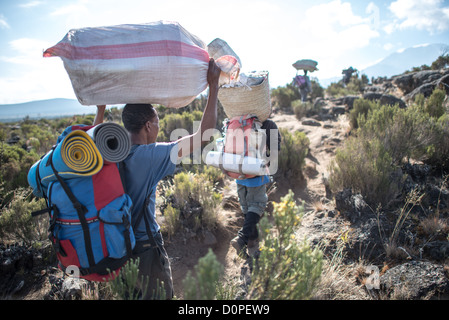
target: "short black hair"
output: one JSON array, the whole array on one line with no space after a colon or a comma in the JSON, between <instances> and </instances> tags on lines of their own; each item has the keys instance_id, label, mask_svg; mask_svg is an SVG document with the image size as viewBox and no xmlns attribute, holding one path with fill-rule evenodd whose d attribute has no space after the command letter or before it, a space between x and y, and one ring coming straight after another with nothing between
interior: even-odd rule
<instances>
[{"instance_id":1,"label":"short black hair","mask_svg":"<svg viewBox=\"0 0 449 320\"><path fill-rule=\"evenodd\" d=\"M132 133L137 133L140 131L147 121L151 121L156 115L156 112L154 108L151 104L126 104L122 112L122 119L125 129Z\"/></svg>"}]
</instances>

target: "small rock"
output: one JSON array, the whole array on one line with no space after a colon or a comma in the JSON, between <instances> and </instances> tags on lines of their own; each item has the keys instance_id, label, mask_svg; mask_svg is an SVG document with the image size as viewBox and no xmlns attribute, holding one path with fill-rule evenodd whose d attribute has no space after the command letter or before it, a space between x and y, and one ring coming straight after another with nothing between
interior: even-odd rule
<instances>
[{"instance_id":1,"label":"small rock","mask_svg":"<svg viewBox=\"0 0 449 320\"><path fill-rule=\"evenodd\" d=\"M306 119L301 122L303 124L301 125L316 126L321 126L321 124L317 121L313 119Z\"/></svg>"}]
</instances>

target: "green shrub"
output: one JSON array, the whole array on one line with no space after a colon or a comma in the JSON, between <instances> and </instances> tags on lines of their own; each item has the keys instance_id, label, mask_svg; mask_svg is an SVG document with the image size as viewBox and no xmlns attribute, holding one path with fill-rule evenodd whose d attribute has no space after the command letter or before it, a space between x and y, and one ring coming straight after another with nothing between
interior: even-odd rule
<instances>
[{"instance_id":1,"label":"green shrub","mask_svg":"<svg viewBox=\"0 0 449 320\"><path fill-rule=\"evenodd\" d=\"M362 135L347 139L343 147L336 152L336 156L331 163L329 169L330 174L329 179L330 188L334 192L347 188L351 188L355 192L360 192L364 197L368 204L375 206L380 203L386 205L397 196L398 186L390 181L395 168L392 164L392 158L382 143L376 138Z\"/></svg>"},{"instance_id":2,"label":"green shrub","mask_svg":"<svg viewBox=\"0 0 449 320\"><path fill-rule=\"evenodd\" d=\"M414 105L405 109L399 108L399 105L391 106L372 104L365 118L361 114L358 119L359 133L375 137L381 141L386 149L392 157L393 163L400 165L404 160L409 161L410 159L419 160L425 160L431 157L432 151L438 140L438 134L437 125L435 119L419 105Z\"/></svg>"},{"instance_id":3,"label":"green shrub","mask_svg":"<svg viewBox=\"0 0 449 320\"><path fill-rule=\"evenodd\" d=\"M36 241L43 241L47 239L47 235L46 231L48 226L48 220L47 216L32 217L31 212L40 210L46 207L45 200L41 199L32 198L30 188L19 188L14 190L12 199L3 209L0 215L0 238L3 241L23 241L25 244L30 245Z\"/></svg>"},{"instance_id":4,"label":"green shrub","mask_svg":"<svg viewBox=\"0 0 449 320\"><path fill-rule=\"evenodd\" d=\"M280 128L279 130L282 138L281 147L278 160L278 174L290 179L295 180L303 178L303 169L305 165L305 159L308 153L310 142L305 133L303 132L297 131L292 134L285 128Z\"/></svg>"},{"instance_id":5,"label":"green shrub","mask_svg":"<svg viewBox=\"0 0 449 320\"><path fill-rule=\"evenodd\" d=\"M189 211L193 205L198 204L203 208L199 214L193 217L195 220L195 229L202 228L213 229L217 222L217 218L216 209L222 201L222 197L221 193L217 192L214 184L208 176L209 175L203 173L197 174L190 172L181 172L175 175L172 182L168 182L166 186L163 186L163 197L167 203L167 201L172 201L171 205L172 207L180 210L180 215L185 217L190 215ZM170 226L172 230L176 228L176 226ZM163 213L165 215L165 209Z\"/></svg>"},{"instance_id":6,"label":"green shrub","mask_svg":"<svg viewBox=\"0 0 449 320\"><path fill-rule=\"evenodd\" d=\"M310 95L310 97L312 102L316 100L315 99L320 97L324 97L325 88L324 90L324 88L320 86L319 82L315 81L316 80L311 80L311 83L312 91Z\"/></svg>"},{"instance_id":7,"label":"green shrub","mask_svg":"<svg viewBox=\"0 0 449 320\"><path fill-rule=\"evenodd\" d=\"M196 277L192 277L192 272L189 270L183 282L184 292L184 299L189 300L213 300L216 296L218 282L224 268L222 264L217 259L211 248L209 248L208 253L203 257L199 259L197 264L194 268Z\"/></svg>"},{"instance_id":8,"label":"green shrub","mask_svg":"<svg viewBox=\"0 0 449 320\"><path fill-rule=\"evenodd\" d=\"M379 106L379 103L374 102L366 99L356 99L354 102L353 107L349 113L349 122L350 126L352 129L356 129L359 127L358 123L358 119L359 117L366 118L367 115L370 110Z\"/></svg>"},{"instance_id":9,"label":"green shrub","mask_svg":"<svg viewBox=\"0 0 449 320\"><path fill-rule=\"evenodd\" d=\"M308 101L307 102L303 102L300 100L294 100L291 105L297 119L300 120L304 117L309 117L313 115L315 115L319 113L319 109L314 107L314 104Z\"/></svg>"},{"instance_id":10,"label":"green shrub","mask_svg":"<svg viewBox=\"0 0 449 320\"><path fill-rule=\"evenodd\" d=\"M120 270L118 274L114 271L115 278L107 282L110 291L114 298L120 300L137 300L146 295L148 288L149 281L148 276L144 277L144 276L139 277L139 269L138 269L140 258L135 259L130 259ZM153 298L163 300L165 299L165 290L163 285L161 282L160 292L154 292L152 295Z\"/></svg>"},{"instance_id":11,"label":"green shrub","mask_svg":"<svg viewBox=\"0 0 449 320\"><path fill-rule=\"evenodd\" d=\"M157 140L160 141L166 141L175 140L180 137L175 137L171 139L172 132L176 129L184 129L190 134L192 134L194 130L193 126L195 121L200 121L202 117L202 111L192 111L194 112L173 113L168 113L161 119L159 124L160 128Z\"/></svg>"},{"instance_id":12,"label":"green shrub","mask_svg":"<svg viewBox=\"0 0 449 320\"><path fill-rule=\"evenodd\" d=\"M285 87L278 87L274 89L271 90L271 96L273 103L273 107L278 108L285 111L290 111L291 109L291 102L295 100L300 99L300 96L298 90L293 87L293 86L289 84Z\"/></svg>"},{"instance_id":13,"label":"green shrub","mask_svg":"<svg viewBox=\"0 0 449 320\"><path fill-rule=\"evenodd\" d=\"M0 141L0 182L4 182L5 191L8 192L20 187L24 188L28 186L27 176L30 168L40 158L35 152L28 152L22 148L16 145L9 145Z\"/></svg>"},{"instance_id":14,"label":"green shrub","mask_svg":"<svg viewBox=\"0 0 449 320\"><path fill-rule=\"evenodd\" d=\"M435 136L434 145L428 148L429 157L426 160L426 162L437 167L445 169L449 169L449 114L446 113L438 119L435 132Z\"/></svg>"},{"instance_id":15,"label":"green shrub","mask_svg":"<svg viewBox=\"0 0 449 320\"><path fill-rule=\"evenodd\" d=\"M447 111L444 105L444 101L446 97L446 92L443 90L436 88L429 97L426 101L425 106L425 110L430 116L435 118L439 118L444 115Z\"/></svg>"},{"instance_id":16,"label":"green shrub","mask_svg":"<svg viewBox=\"0 0 449 320\"><path fill-rule=\"evenodd\" d=\"M312 249L307 242L296 239L295 230L299 225L304 208L296 205L293 193L290 189L288 194L282 198L280 203L274 203L273 209L274 225L270 224L266 216L260 221L260 228L262 239L259 258L255 261L251 279L251 283L248 292L248 298L258 300L286 300L309 299L312 295L315 287L320 277L322 268L322 252L317 249Z\"/></svg>"},{"instance_id":17,"label":"green shrub","mask_svg":"<svg viewBox=\"0 0 449 320\"><path fill-rule=\"evenodd\" d=\"M342 80L335 83L332 83L327 87L326 92L329 96L340 97L350 95L355 95L362 94L366 85L369 81L366 75L363 74L360 78L359 78L357 74L351 76L349 83L345 86Z\"/></svg>"},{"instance_id":18,"label":"green shrub","mask_svg":"<svg viewBox=\"0 0 449 320\"><path fill-rule=\"evenodd\" d=\"M180 210L176 208L173 208L171 204L168 204L164 211L165 222L162 227L163 231L168 234L167 235L169 239L177 232L180 226Z\"/></svg>"}]
</instances>

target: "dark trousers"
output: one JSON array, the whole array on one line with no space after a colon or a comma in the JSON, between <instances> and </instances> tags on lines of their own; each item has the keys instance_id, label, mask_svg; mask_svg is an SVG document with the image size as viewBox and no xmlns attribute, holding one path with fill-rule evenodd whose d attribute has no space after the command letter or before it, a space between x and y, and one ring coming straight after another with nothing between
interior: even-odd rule
<instances>
[{"instance_id":1,"label":"dark trousers","mask_svg":"<svg viewBox=\"0 0 449 320\"><path fill-rule=\"evenodd\" d=\"M145 296L141 299L147 300L164 298L161 294L161 282L164 282L165 298L170 299L174 296L171 268L168 256L163 244L162 234L158 233L158 235L154 237L157 247L151 245L150 241L137 241L134 249L132 258L134 259L139 258L139 289L144 290L143 285L140 280L143 277L149 280L144 280L144 284L149 281Z\"/></svg>"},{"instance_id":2,"label":"dark trousers","mask_svg":"<svg viewBox=\"0 0 449 320\"><path fill-rule=\"evenodd\" d=\"M238 235L244 242L246 244L248 244L248 241L252 240L256 240L258 237L258 231L257 224L261 218L259 214L253 212L249 212L245 214L245 218L244 220L243 227L239 230Z\"/></svg>"}]
</instances>

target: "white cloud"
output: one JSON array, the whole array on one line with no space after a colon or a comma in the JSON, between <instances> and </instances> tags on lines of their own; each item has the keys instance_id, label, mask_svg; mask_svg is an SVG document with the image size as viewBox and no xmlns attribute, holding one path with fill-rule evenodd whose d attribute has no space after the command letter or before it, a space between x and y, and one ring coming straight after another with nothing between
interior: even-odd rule
<instances>
[{"instance_id":1,"label":"white cloud","mask_svg":"<svg viewBox=\"0 0 449 320\"><path fill-rule=\"evenodd\" d=\"M19 5L19 7L24 8L33 8L38 6L44 3L43 1L29 1L31 2L24 3Z\"/></svg>"},{"instance_id":2,"label":"white cloud","mask_svg":"<svg viewBox=\"0 0 449 320\"><path fill-rule=\"evenodd\" d=\"M3 16L5 15L0 14L0 29L9 29L10 27L10 26L7 21L5 17Z\"/></svg>"},{"instance_id":3,"label":"white cloud","mask_svg":"<svg viewBox=\"0 0 449 320\"><path fill-rule=\"evenodd\" d=\"M428 0L424 1L420 0L398 0L391 3L389 7L390 11L395 15L398 20L394 27L397 29L402 29L415 28L419 30L426 30L431 33L440 32L449 29L449 6L443 6L445 3L441 0Z\"/></svg>"},{"instance_id":4,"label":"white cloud","mask_svg":"<svg viewBox=\"0 0 449 320\"><path fill-rule=\"evenodd\" d=\"M331 2L314 6L308 9L301 20L299 27L299 36L302 47L300 52L311 57L318 57L321 73L326 73L326 75L322 74L322 77L326 77L341 73L342 64L351 63L349 57L352 51L366 47L370 44L371 40L380 36L379 32L375 30L373 22L372 16L363 17L354 14L350 3L337 0ZM372 13L375 7L371 2L367 8L367 13Z\"/></svg>"},{"instance_id":5,"label":"white cloud","mask_svg":"<svg viewBox=\"0 0 449 320\"><path fill-rule=\"evenodd\" d=\"M42 54L44 50L49 47L48 42L36 39L26 38L21 38L9 42L9 46L11 49L12 54L7 57L0 57L1 60L10 63L12 63L33 66L42 59Z\"/></svg>"},{"instance_id":6,"label":"white cloud","mask_svg":"<svg viewBox=\"0 0 449 320\"><path fill-rule=\"evenodd\" d=\"M389 43L385 43L383 46L383 48L387 51L391 50L394 46L393 44Z\"/></svg>"},{"instance_id":7,"label":"white cloud","mask_svg":"<svg viewBox=\"0 0 449 320\"><path fill-rule=\"evenodd\" d=\"M66 72L60 59L52 58L43 58L42 54L44 49L50 46L48 42L37 39L27 38L21 38L9 42L9 52L8 56L1 56L0 61L14 66L15 72L9 75L4 74L0 75L0 104L25 102L34 100L47 99L57 93L58 97L71 98L75 97L70 81Z\"/></svg>"}]
</instances>

